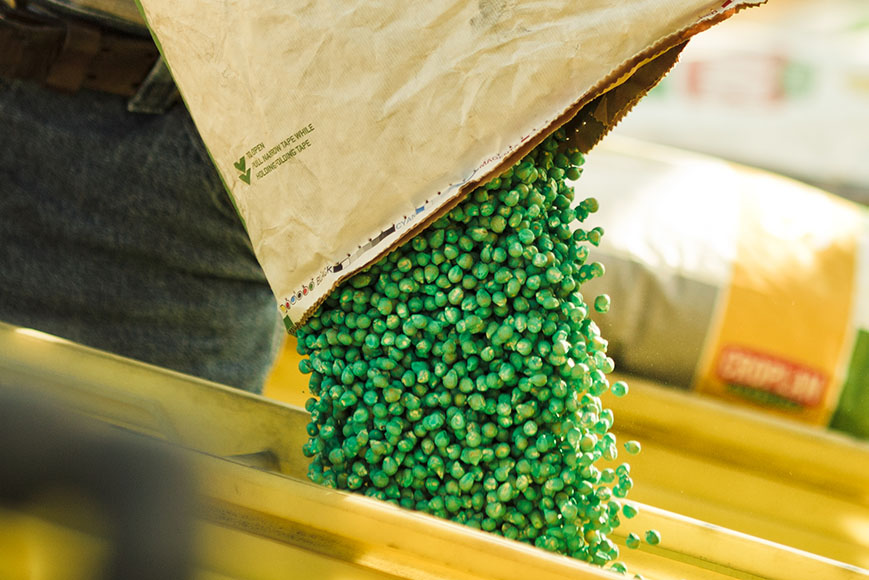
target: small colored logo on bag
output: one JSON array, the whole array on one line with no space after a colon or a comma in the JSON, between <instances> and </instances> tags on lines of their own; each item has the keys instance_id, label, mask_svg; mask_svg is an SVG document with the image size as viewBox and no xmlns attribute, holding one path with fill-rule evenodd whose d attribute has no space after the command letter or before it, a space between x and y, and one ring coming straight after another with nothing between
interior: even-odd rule
<instances>
[{"instance_id":1,"label":"small colored logo on bag","mask_svg":"<svg viewBox=\"0 0 869 580\"><path fill-rule=\"evenodd\" d=\"M235 168L240 172L239 178L247 184L249 185L251 180L251 169L246 167L246 160L244 156L241 156L238 161L234 163Z\"/></svg>"}]
</instances>

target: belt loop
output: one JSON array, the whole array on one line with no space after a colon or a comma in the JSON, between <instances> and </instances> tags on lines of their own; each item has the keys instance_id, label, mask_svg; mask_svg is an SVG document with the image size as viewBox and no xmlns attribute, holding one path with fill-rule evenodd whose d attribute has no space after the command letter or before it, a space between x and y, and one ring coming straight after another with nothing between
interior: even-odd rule
<instances>
[{"instance_id":1,"label":"belt loop","mask_svg":"<svg viewBox=\"0 0 869 580\"><path fill-rule=\"evenodd\" d=\"M169 70L161 55L135 94L127 102L127 111L134 113L163 114L179 100L179 93Z\"/></svg>"},{"instance_id":2,"label":"belt loop","mask_svg":"<svg viewBox=\"0 0 869 580\"><path fill-rule=\"evenodd\" d=\"M66 21L66 35L60 52L49 70L45 80L47 86L63 91L74 92L80 89L86 77L89 65L100 47L101 39L101 32L96 28L69 21Z\"/></svg>"}]
</instances>

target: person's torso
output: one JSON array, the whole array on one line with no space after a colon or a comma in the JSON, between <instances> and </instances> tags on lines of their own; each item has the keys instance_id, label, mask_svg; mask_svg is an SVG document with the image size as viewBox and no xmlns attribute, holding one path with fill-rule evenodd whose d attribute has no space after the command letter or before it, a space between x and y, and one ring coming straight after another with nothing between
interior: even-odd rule
<instances>
[{"instance_id":1,"label":"person's torso","mask_svg":"<svg viewBox=\"0 0 869 580\"><path fill-rule=\"evenodd\" d=\"M62 14L70 14L83 18L96 21L115 28L125 29L143 34L148 34L147 28L134 0L29 0L29 5L37 5L45 9Z\"/></svg>"}]
</instances>

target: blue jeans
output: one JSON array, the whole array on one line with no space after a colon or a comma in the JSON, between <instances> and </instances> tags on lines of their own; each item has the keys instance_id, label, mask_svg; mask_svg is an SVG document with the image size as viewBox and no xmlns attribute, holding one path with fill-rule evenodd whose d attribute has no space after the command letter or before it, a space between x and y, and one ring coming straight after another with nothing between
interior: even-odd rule
<instances>
[{"instance_id":1,"label":"blue jeans","mask_svg":"<svg viewBox=\"0 0 869 580\"><path fill-rule=\"evenodd\" d=\"M0 321L38 329L87 345L254 392L260 392L283 335L276 304L242 225L183 105L177 105L164 115L128 114L124 98L85 90L73 95L60 94L28 82L0 79Z\"/></svg>"}]
</instances>

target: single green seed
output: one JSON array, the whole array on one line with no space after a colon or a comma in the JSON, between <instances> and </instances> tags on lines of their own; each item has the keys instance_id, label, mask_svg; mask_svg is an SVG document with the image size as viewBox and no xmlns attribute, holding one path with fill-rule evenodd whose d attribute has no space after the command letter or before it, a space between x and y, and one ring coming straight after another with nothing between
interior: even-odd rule
<instances>
[{"instance_id":1,"label":"single green seed","mask_svg":"<svg viewBox=\"0 0 869 580\"><path fill-rule=\"evenodd\" d=\"M612 571L623 575L627 573L627 568L623 563L619 562L613 562L609 567Z\"/></svg>"},{"instance_id":2,"label":"single green seed","mask_svg":"<svg viewBox=\"0 0 869 580\"><path fill-rule=\"evenodd\" d=\"M641 445L638 441L634 440L629 440L624 445L625 450L630 454L633 455L639 454L641 450Z\"/></svg>"},{"instance_id":3,"label":"single green seed","mask_svg":"<svg viewBox=\"0 0 869 580\"><path fill-rule=\"evenodd\" d=\"M617 381L612 384L610 389L613 395L617 397L621 397L625 396L628 392L629 388L626 382L622 381Z\"/></svg>"},{"instance_id":4,"label":"single green seed","mask_svg":"<svg viewBox=\"0 0 869 580\"><path fill-rule=\"evenodd\" d=\"M601 294L596 297L594 303L594 307L597 312L604 313L608 312L610 308L610 297L606 294Z\"/></svg>"},{"instance_id":5,"label":"single green seed","mask_svg":"<svg viewBox=\"0 0 869 580\"><path fill-rule=\"evenodd\" d=\"M556 268L552 267L547 269L545 274L546 280L552 284L560 282L563 278L562 272Z\"/></svg>"},{"instance_id":6,"label":"single green seed","mask_svg":"<svg viewBox=\"0 0 869 580\"><path fill-rule=\"evenodd\" d=\"M497 492L497 497L499 501L504 503L508 502L513 499L514 494L514 490L511 484L505 482L498 487Z\"/></svg>"},{"instance_id":7,"label":"single green seed","mask_svg":"<svg viewBox=\"0 0 869 580\"><path fill-rule=\"evenodd\" d=\"M506 229L507 225L506 219L503 216L497 215L492 217L490 221L490 227L493 232L498 233L502 233Z\"/></svg>"},{"instance_id":8,"label":"single green seed","mask_svg":"<svg viewBox=\"0 0 869 580\"><path fill-rule=\"evenodd\" d=\"M518 237L521 243L527 245L533 243L536 237L533 231L527 228L524 228L518 232Z\"/></svg>"},{"instance_id":9,"label":"single green seed","mask_svg":"<svg viewBox=\"0 0 869 580\"><path fill-rule=\"evenodd\" d=\"M650 545L658 545L661 541L661 537L660 533L656 530L652 529L645 532L645 541Z\"/></svg>"}]
</instances>

